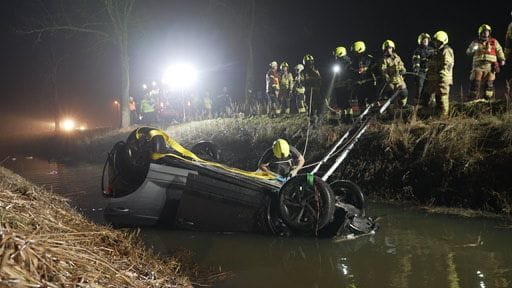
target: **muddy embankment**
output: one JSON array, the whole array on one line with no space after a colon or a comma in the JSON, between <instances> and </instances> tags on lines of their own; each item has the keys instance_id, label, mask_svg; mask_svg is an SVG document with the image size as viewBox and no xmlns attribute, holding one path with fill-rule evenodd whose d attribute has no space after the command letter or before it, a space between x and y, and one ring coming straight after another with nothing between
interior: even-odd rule
<instances>
[{"instance_id":1,"label":"muddy embankment","mask_svg":"<svg viewBox=\"0 0 512 288\"><path fill-rule=\"evenodd\" d=\"M445 120L418 120L411 117L391 117L386 121L374 121L332 178L348 179L359 184L371 199L399 202L411 202L420 206L466 208L510 216L512 211L512 129L512 114L501 111L497 114L482 105ZM222 149L222 161L229 165L248 170L256 170L259 156L278 138L284 138L301 151L305 151L306 165L320 160L349 127L348 125L326 125L319 127L308 127L307 117L285 116L272 119L262 116L250 118L215 119L182 124L165 128L168 134L187 148L202 140L212 141ZM97 162L104 161L108 151L115 142L126 138L131 129L118 132L111 131L104 134L51 139L51 145L41 144L39 154L43 155L51 151L48 155L63 159L76 159ZM486 113L474 113L486 109ZM49 145L52 149L46 150Z\"/></svg>"}]
</instances>

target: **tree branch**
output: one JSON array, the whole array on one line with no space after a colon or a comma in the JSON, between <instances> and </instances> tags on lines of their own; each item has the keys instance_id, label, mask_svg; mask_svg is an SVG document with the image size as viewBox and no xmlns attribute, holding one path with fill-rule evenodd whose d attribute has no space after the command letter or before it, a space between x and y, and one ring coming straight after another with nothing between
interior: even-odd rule
<instances>
[{"instance_id":1,"label":"tree branch","mask_svg":"<svg viewBox=\"0 0 512 288\"><path fill-rule=\"evenodd\" d=\"M96 34L105 37L111 37L108 33L98 30L93 29L74 26L49 26L51 27L46 27L33 29L28 31L24 31L21 33L28 34L32 34L49 32L64 31L84 32Z\"/></svg>"}]
</instances>

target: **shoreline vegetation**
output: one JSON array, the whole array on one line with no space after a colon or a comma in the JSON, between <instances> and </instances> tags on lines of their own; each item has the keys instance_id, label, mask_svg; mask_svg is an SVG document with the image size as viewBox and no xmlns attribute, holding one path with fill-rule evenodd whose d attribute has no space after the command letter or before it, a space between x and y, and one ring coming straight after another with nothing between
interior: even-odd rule
<instances>
[{"instance_id":1,"label":"shoreline vegetation","mask_svg":"<svg viewBox=\"0 0 512 288\"><path fill-rule=\"evenodd\" d=\"M332 179L340 178L350 180L360 185L370 200L412 203L418 206L463 208L495 213L509 218L512 214L512 179L509 175L512 168L512 113L507 111L508 104L503 101L494 103L478 102L471 105L454 105L451 118L421 120L409 112L389 114L382 120L374 121L336 172ZM314 164L322 158L351 125L332 123L314 127L308 125L308 117L299 115L287 115L274 118L263 116L204 120L169 126L159 127L184 146L190 148L199 141L211 141L221 148L221 161L227 165L251 171L256 170L259 158L276 138L285 138L301 152L305 152L306 166ZM41 137L28 147L18 146L22 150L47 159L82 161L102 164L115 141L123 141L136 126L125 129L70 135Z\"/></svg>"},{"instance_id":2,"label":"shoreline vegetation","mask_svg":"<svg viewBox=\"0 0 512 288\"><path fill-rule=\"evenodd\" d=\"M186 251L171 258L162 258L144 247L137 230L118 230L95 224L70 207L66 199L36 186L7 169L0 167L0 287L7 287L191 287L202 284L211 284L228 276L229 273L202 270L191 261L191 257Z\"/></svg>"}]
</instances>

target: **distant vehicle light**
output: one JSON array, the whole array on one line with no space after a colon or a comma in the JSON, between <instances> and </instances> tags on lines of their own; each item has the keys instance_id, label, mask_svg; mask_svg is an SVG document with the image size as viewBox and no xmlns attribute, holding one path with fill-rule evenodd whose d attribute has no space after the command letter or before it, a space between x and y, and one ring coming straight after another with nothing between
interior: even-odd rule
<instances>
[{"instance_id":1,"label":"distant vehicle light","mask_svg":"<svg viewBox=\"0 0 512 288\"><path fill-rule=\"evenodd\" d=\"M337 64L333 66L332 69L334 73L339 73L341 70L341 66L338 64Z\"/></svg>"},{"instance_id":2,"label":"distant vehicle light","mask_svg":"<svg viewBox=\"0 0 512 288\"><path fill-rule=\"evenodd\" d=\"M85 125L81 125L78 129L81 131L82 131L86 130L86 126Z\"/></svg>"},{"instance_id":3,"label":"distant vehicle light","mask_svg":"<svg viewBox=\"0 0 512 288\"><path fill-rule=\"evenodd\" d=\"M69 132L73 131L75 129L76 125L75 121L72 119L68 118L63 120L61 126L63 131Z\"/></svg>"}]
</instances>

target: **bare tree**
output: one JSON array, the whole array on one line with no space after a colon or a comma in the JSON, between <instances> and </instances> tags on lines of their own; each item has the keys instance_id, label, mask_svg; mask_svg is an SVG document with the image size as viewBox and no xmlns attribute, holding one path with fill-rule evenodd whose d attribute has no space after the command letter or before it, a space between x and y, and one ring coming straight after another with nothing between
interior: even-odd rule
<instances>
[{"instance_id":1,"label":"bare tree","mask_svg":"<svg viewBox=\"0 0 512 288\"><path fill-rule=\"evenodd\" d=\"M61 34L66 37L72 37L78 34L86 33L96 36L96 45L107 43L113 44L117 49L121 66L121 95L120 99L121 111L121 127L126 127L130 125L130 114L128 106L129 101L130 81L130 62L128 50L129 34L132 22L132 11L135 0L98 0L96 1L40 1L38 6L39 12L44 15L31 20L30 28L23 31L25 34L35 35L37 40L40 40L48 34L53 35Z\"/></svg>"}]
</instances>

